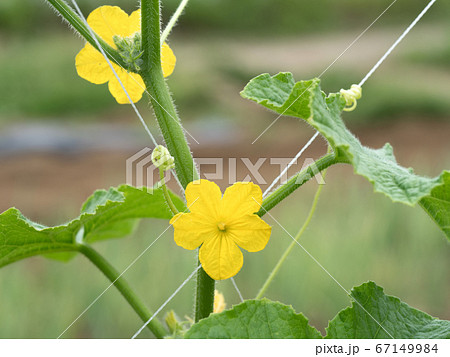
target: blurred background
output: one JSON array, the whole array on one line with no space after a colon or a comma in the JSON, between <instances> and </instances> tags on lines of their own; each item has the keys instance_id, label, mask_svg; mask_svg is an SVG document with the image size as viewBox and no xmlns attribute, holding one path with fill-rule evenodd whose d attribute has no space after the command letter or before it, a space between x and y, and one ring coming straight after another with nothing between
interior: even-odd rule
<instances>
[{"instance_id":1,"label":"blurred background","mask_svg":"<svg viewBox=\"0 0 450 357\"><path fill-rule=\"evenodd\" d=\"M24 0L1 0L0 13L0 213L13 205L31 219L46 225L58 225L77 216L82 203L95 190L125 183L125 159L151 144L130 106L117 104L104 85L92 85L77 76L73 60L83 44L44 1ZM318 0L192 0L169 40L179 62L168 81L185 127L199 143L191 142L195 157L224 158L226 178L229 158L238 159L237 181L249 175L240 158L292 158L314 133L307 125L291 118L282 118L254 142L277 116L239 97L239 92L251 78L263 72L291 71L297 80L319 76L392 1ZM410 305L442 319L450 319L450 248L443 234L419 207L413 208L393 203L381 194L375 194L367 180L353 175L351 167L331 167L314 219L302 239L302 244L347 290L370 279ZM450 165L450 2L439 1L364 86L364 92L356 111L345 114L345 121L365 145L379 147L390 141L399 162L423 175L435 176ZM36 257L0 269L0 338L55 338L110 284L87 260L80 256L65 264ZM296 311L304 313L322 333L332 317L349 303L347 295L300 249L294 249L266 296L293 306ZM358 83L429 1L419 0L398 0L372 27L321 76L323 89L334 92ZM175 246L170 228L125 276L154 311L194 269L196 254ZM130 338L142 323L113 287L62 336L76 338ZM268 247L260 253L244 254L245 265L235 279L245 298L253 298L291 239L270 217L265 218L274 228ZM166 221L146 220L132 237L95 244L97 248L121 271L168 226ZM313 179L270 213L294 236L307 215L317 184ZM174 309L181 318L192 313L194 281L189 283L165 310ZM136 0L77 1L86 15L98 5L119 5L129 13L138 7ZM229 306L240 301L230 281L217 283ZM266 160L259 171L268 184L280 171ZM146 98L137 105L154 132L158 132ZM326 152L326 144L318 139L303 157L317 158ZM163 0L163 15L166 22L179 2L175 0ZM204 172L214 172L214 167L204 166ZM141 337L152 336L146 330Z\"/></svg>"}]
</instances>

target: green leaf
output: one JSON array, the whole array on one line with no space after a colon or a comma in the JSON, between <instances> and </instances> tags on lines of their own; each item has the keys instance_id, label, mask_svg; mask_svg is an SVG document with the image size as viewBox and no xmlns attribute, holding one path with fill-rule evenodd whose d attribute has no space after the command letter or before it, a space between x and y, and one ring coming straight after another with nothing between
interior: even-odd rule
<instances>
[{"instance_id":1,"label":"green leaf","mask_svg":"<svg viewBox=\"0 0 450 357\"><path fill-rule=\"evenodd\" d=\"M162 189L135 188L127 185L123 185L117 188L111 188L107 191L103 190L96 191L83 205L81 211L81 222L84 229L84 241L89 242L125 236L131 234L137 223L136 218L155 218L170 219L173 215L170 210L165 201ZM177 196L170 192L172 201L179 211L184 211L186 208L182 200Z\"/></svg>"},{"instance_id":2,"label":"green leaf","mask_svg":"<svg viewBox=\"0 0 450 357\"><path fill-rule=\"evenodd\" d=\"M123 237L132 232L139 218L157 218L170 219L172 214L166 203L161 189L136 188L126 185L115 188L111 188L107 191L103 190L96 191L86 202L83 206L79 217L65 224L53 227L47 227L31 221L22 215L19 210L12 208L0 214L0 267L24 258L36 255L45 255L56 259L67 260L72 255L60 253L65 252L77 251L77 242L85 241L89 243L105 239ZM175 206L181 211L186 209L185 204L176 194L170 193Z\"/></svg>"},{"instance_id":3,"label":"green leaf","mask_svg":"<svg viewBox=\"0 0 450 357\"><path fill-rule=\"evenodd\" d=\"M443 184L434 188L429 196L427 196L420 201L420 205L441 228L450 240L450 172L446 171L443 176Z\"/></svg>"},{"instance_id":4,"label":"green leaf","mask_svg":"<svg viewBox=\"0 0 450 357\"><path fill-rule=\"evenodd\" d=\"M346 127L340 116L345 104L339 93L331 93L328 97L320 90L320 79L295 82L291 73L280 73L272 77L267 74L263 74L251 80L241 93L242 97L256 102L280 114L303 119L321 133L331 145L340 162L346 162L352 164L356 173L366 178L373 184L375 191L383 193L389 197L395 202L400 202L409 205L414 205L420 202L450 239L448 227L450 219L449 199L450 181L448 177L449 172L445 171L439 176L435 178L422 177L414 174L412 169L405 168L396 163L391 145L387 144L382 149L373 149L363 146L360 142Z\"/></svg>"},{"instance_id":5,"label":"green leaf","mask_svg":"<svg viewBox=\"0 0 450 357\"><path fill-rule=\"evenodd\" d=\"M326 339L339 339L360 338L371 339L378 338L383 339L394 338L399 339L422 338L426 339L437 338L450 338L450 321L436 319L425 313L411 307L396 297L385 295L382 288L370 281L352 289L351 296L356 302L352 302L352 306L344 309L331 321L326 329L327 333ZM308 320L301 314L296 314L292 307L268 300L264 299L261 300L249 300L219 314L213 314L192 326L186 333L184 337L190 339L209 338L322 338L321 334L314 328L308 325Z\"/></svg>"},{"instance_id":6,"label":"green leaf","mask_svg":"<svg viewBox=\"0 0 450 357\"><path fill-rule=\"evenodd\" d=\"M63 252L77 250L74 241L73 229L66 229L62 226L53 228L49 228L30 221L25 217L16 208L11 208L0 215L0 267L18 260L31 256L41 254Z\"/></svg>"},{"instance_id":7,"label":"green leaf","mask_svg":"<svg viewBox=\"0 0 450 357\"><path fill-rule=\"evenodd\" d=\"M296 314L292 307L284 305L280 303L263 299L261 300L248 300L236 306L231 309L218 314L213 314L194 325L185 333L185 338L195 339L204 338L265 339L296 338L322 338L321 334L314 328L308 325L308 320L301 314Z\"/></svg>"},{"instance_id":8,"label":"green leaf","mask_svg":"<svg viewBox=\"0 0 450 357\"><path fill-rule=\"evenodd\" d=\"M395 338L400 339L422 338L426 339L437 338L450 338L450 321L439 320L421 311L414 309L396 297L385 295L382 288L371 282L369 282L353 289L351 295L358 303L353 302L351 306L341 311L328 325L326 338L344 339L345 338L363 338L367 339L380 338ZM379 322L383 328L378 324L375 320Z\"/></svg>"}]
</instances>

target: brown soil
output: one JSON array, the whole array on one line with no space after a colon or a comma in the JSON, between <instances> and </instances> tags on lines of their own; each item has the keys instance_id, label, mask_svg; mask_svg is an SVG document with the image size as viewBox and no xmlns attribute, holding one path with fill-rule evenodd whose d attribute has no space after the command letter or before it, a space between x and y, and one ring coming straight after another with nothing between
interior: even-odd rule
<instances>
[{"instance_id":1,"label":"brown soil","mask_svg":"<svg viewBox=\"0 0 450 357\"><path fill-rule=\"evenodd\" d=\"M136 148L136 151L95 151L79 154L31 153L0 157L1 170L0 175L0 212L12 206L19 208L26 216L36 220L44 220L46 224L59 223L69 217L75 216L83 201L96 189L119 185L125 182L125 159L142 148ZM415 166L420 174L436 175L450 162L450 122L438 122L412 121L407 124L399 122L354 130L364 145L372 147L380 147L387 141L393 145L397 159L404 166ZM224 180L217 180L222 187L228 185L228 158L237 158L237 180L242 180L249 172L239 158L248 157L254 164L259 157L292 157L311 135L310 129L300 138L287 123L276 127L273 132L252 145L253 137L240 137L238 142L221 146L201 145L192 145L195 157L211 157L224 158ZM279 166L269 164L268 158L259 171L268 184L279 172ZM305 153L303 158L317 158L326 151L324 140L317 140ZM206 165L202 169L203 173L213 173L216 168ZM342 172L352 173L350 168ZM268 185L261 185L263 189Z\"/></svg>"}]
</instances>

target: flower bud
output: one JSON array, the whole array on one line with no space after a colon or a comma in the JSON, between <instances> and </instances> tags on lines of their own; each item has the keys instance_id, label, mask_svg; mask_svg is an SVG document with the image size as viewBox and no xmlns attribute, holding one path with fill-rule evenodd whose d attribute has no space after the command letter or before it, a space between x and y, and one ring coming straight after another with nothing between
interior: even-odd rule
<instances>
[{"instance_id":1,"label":"flower bud","mask_svg":"<svg viewBox=\"0 0 450 357\"><path fill-rule=\"evenodd\" d=\"M153 151L151 157L153 164L157 167L164 171L170 170L171 169L175 167L174 160L174 159L170 154L167 148L161 145L158 145Z\"/></svg>"},{"instance_id":2,"label":"flower bud","mask_svg":"<svg viewBox=\"0 0 450 357\"><path fill-rule=\"evenodd\" d=\"M181 323L173 310L170 310L167 314L165 318L165 321L168 327L170 332L175 335L178 333L183 331L183 328Z\"/></svg>"},{"instance_id":3,"label":"flower bud","mask_svg":"<svg viewBox=\"0 0 450 357\"><path fill-rule=\"evenodd\" d=\"M140 58L143 53L141 49L141 36L140 32L136 32L136 33L129 37L122 37L118 35L113 35L113 40L121 57L124 61L128 70L136 72L140 71L140 67L143 63L143 60Z\"/></svg>"},{"instance_id":4,"label":"flower bud","mask_svg":"<svg viewBox=\"0 0 450 357\"><path fill-rule=\"evenodd\" d=\"M223 294L216 290L214 292L214 303L213 312L215 313L219 313L224 311L226 307L225 299Z\"/></svg>"}]
</instances>

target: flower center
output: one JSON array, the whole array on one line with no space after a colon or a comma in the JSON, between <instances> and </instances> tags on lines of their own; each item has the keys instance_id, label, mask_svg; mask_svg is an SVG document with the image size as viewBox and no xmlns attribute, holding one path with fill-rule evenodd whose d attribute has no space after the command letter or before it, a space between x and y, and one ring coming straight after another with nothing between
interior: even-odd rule
<instances>
[{"instance_id":1,"label":"flower center","mask_svg":"<svg viewBox=\"0 0 450 357\"><path fill-rule=\"evenodd\" d=\"M226 230L226 226L224 222L221 222L217 224L218 227L220 231L224 231Z\"/></svg>"}]
</instances>

